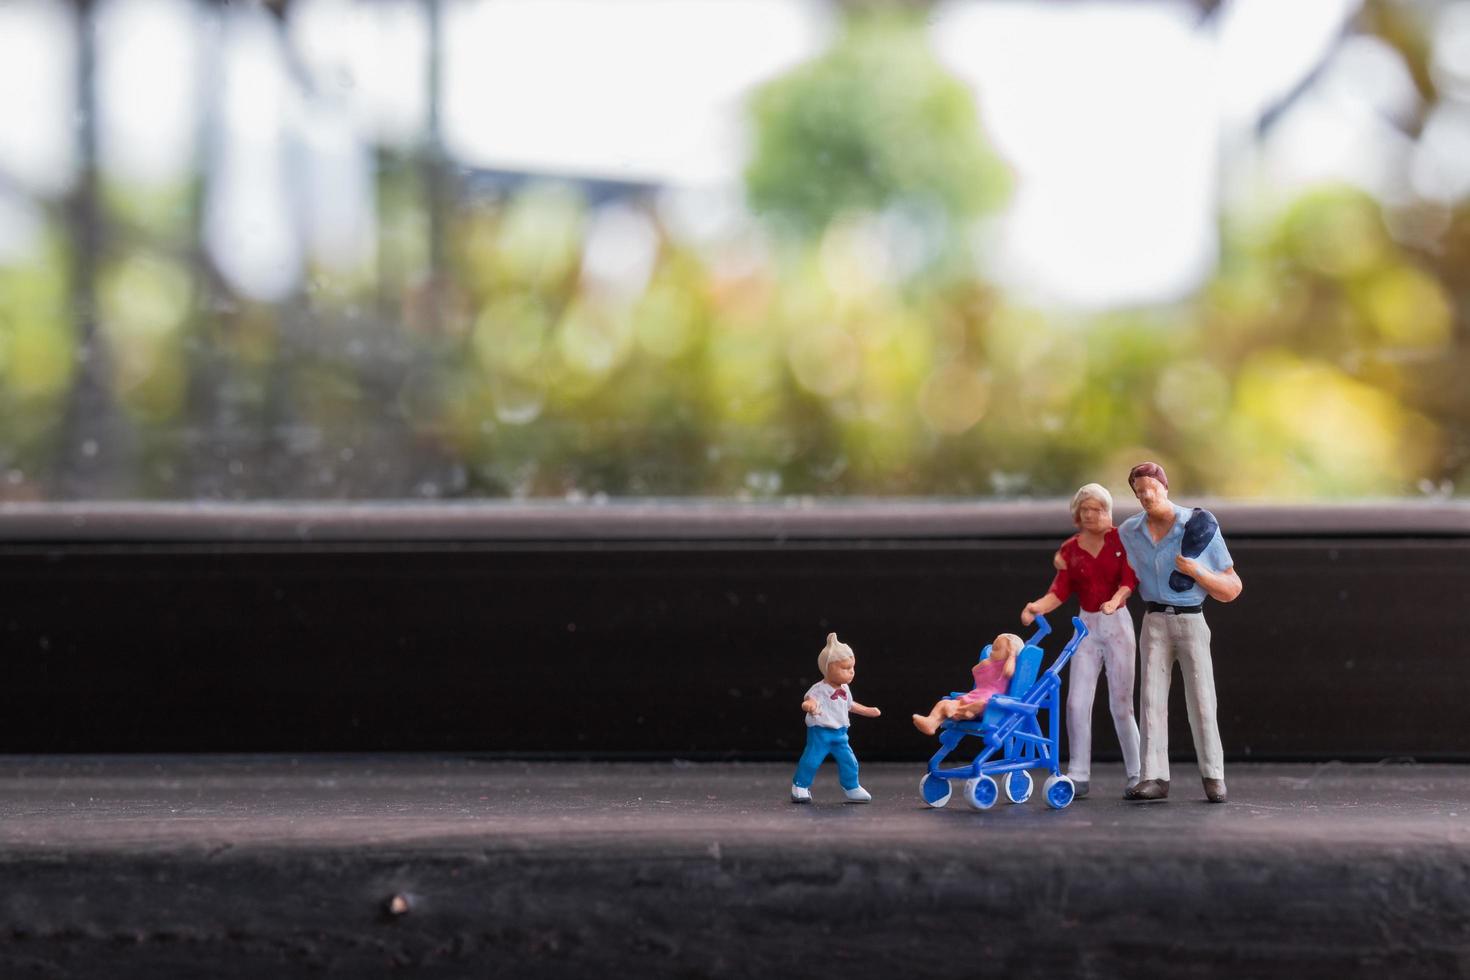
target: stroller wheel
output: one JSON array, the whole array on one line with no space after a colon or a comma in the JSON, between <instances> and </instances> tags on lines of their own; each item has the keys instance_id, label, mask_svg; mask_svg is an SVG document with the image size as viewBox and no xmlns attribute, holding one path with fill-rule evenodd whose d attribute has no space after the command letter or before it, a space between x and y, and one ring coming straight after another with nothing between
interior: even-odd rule
<instances>
[{"instance_id":1,"label":"stroller wheel","mask_svg":"<svg viewBox=\"0 0 1470 980\"><path fill-rule=\"evenodd\" d=\"M921 779L920 788L921 797L928 806L935 808L942 808L949 802L952 792L949 780L943 778L927 772Z\"/></svg>"},{"instance_id":2,"label":"stroller wheel","mask_svg":"<svg viewBox=\"0 0 1470 980\"><path fill-rule=\"evenodd\" d=\"M1047 804L1054 809L1062 809L1070 805L1075 796L1075 786L1070 778L1064 775L1054 774L1047 779L1043 788L1043 794Z\"/></svg>"},{"instance_id":3,"label":"stroller wheel","mask_svg":"<svg viewBox=\"0 0 1470 980\"><path fill-rule=\"evenodd\" d=\"M1007 776L1005 782L1005 795L1011 804L1018 804L1026 802L1032 794L1034 785L1033 780L1029 772L1023 770L1010 772Z\"/></svg>"},{"instance_id":4,"label":"stroller wheel","mask_svg":"<svg viewBox=\"0 0 1470 980\"><path fill-rule=\"evenodd\" d=\"M982 775L976 778L967 780L964 785L963 793L965 800L972 808L980 810L987 810L994 806L999 797L999 789L994 779L987 775Z\"/></svg>"}]
</instances>

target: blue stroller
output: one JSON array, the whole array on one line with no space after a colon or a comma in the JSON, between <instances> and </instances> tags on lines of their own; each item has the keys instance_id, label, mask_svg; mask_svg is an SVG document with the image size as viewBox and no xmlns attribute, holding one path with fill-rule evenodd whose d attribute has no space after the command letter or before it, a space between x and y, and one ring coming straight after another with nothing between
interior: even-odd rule
<instances>
[{"instance_id":1,"label":"blue stroller","mask_svg":"<svg viewBox=\"0 0 1470 980\"><path fill-rule=\"evenodd\" d=\"M1061 671L1089 630L1079 618L1073 618L1074 635L1051 666L1037 679L1043 652L1039 644L1052 630L1044 617L1036 617L1036 630L1017 656L1016 668L1006 693L992 696L982 716L972 720L943 722L939 735L941 747L930 760L919 789L925 803L936 808L945 806L952 796L952 780L962 780L962 796L971 807L982 810L990 809L1000 797L999 778L1010 803L1024 803L1033 791L1032 768L1050 768L1051 774L1043 786L1043 798L1054 810L1068 807L1076 792L1071 779L1060 773L1058 746ZM939 765L968 734L983 738L985 746L969 766L945 769ZM1048 727L1044 732L1038 713L1044 708L1048 713ZM991 648L987 644L979 659L989 658ZM962 692L951 692L951 697L960 697Z\"/></svg>"}]
</instances>

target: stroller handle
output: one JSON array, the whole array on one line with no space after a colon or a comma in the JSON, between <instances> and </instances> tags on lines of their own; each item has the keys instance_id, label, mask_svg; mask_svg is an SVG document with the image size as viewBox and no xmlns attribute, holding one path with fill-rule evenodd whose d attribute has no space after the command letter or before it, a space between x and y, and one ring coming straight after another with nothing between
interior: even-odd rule
<instances>
[{"instance_id":1,"label":"stroller handle","mask_svg":"<svg viewBox=\"0 0 1470 980\"><path fill-rule=\"evenodd\" d=\"M1025 641L1025 645L1030 646L1040 646L1040 641L1050 634L1052 629L1044 615L1039 614L1035 616L1034 622L1036 627L1035 631L1030 638Z\"/></svg>"},{"instance_id":2,"label":"stroller handle","mask_svg":"<svg viewBox=\"0 0 1470 980\"><path fill-rule=\"evenodd\" d=\"M1065 665L1080 643L1090 632L1086 626L1079 617L1073 617L1074 634L1047 672L1059 675L1061 670Z\"/></svg>"}]
</instances>

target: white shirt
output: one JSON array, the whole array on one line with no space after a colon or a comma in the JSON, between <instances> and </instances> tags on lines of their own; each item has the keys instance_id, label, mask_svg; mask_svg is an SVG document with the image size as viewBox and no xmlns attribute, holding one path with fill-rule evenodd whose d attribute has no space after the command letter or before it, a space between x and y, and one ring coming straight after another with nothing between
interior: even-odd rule
<instances>
[{"instance_id":1,"label":"white shirt","mask_svg":"<svg viewBox=\"0 0 1470 980\"><path fill-rule=\"evenodd\" d=\"M818 726L835 729L847 728L849 724L849 716L851 701L849 685L845 684L835 688L824 681L820 681L809 689L802 701L813 699L819 708L816 714L806 714L805 722L808 727Z\"/></svg>"}]
</instances>

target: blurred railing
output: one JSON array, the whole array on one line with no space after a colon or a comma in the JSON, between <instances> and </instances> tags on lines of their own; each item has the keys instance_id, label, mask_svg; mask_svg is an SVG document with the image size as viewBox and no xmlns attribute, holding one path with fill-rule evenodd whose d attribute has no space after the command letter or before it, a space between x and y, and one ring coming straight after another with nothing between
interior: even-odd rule
<instances>
[{"instance_id":1,"label":"blurred railing","mask_svg":"<svg viewBox=\"0 0 1470 980\"><path fill-rule=\"evenodd\" d=\"M696 498L1059 496L1100 477L1112 485L1139 458L1158 458L1193 493L1259 501L1461 497L1470 477L1470 405L1460 393L1470 358L1465 256L1470 253L1470 209L1414 190L1382 200L1353 187L1310 187L1281 202L1220 193L1219 264L1189 296L1132 309L1066 311L1036 306L1001 287L986 256L1012 182L981 124L985 109L933 54L942 8L856 4L828 7L808 54L751 83L739 104L752 141L742 181L711 195L656 179L493 169L455 155L443 128L453 89L449 18L481 11L481 5L277 3L254 7L120 1L22 4L71 70L25 90L58 103L74 161L41 189L0 171L0 187L37 225L0 263L0 499L165 501ZM199 67L159 91L186 89L195 96L177 173L150 182L120 163L107 135L120 105L149 105L147 59L122 62L138 24L164 25ZM1425 60L1457 37L1451 18L1372 2L1321 59L1353 39L1412 68L1420 121L1455 117L1456 94ZM353 93L373 86L375 62L353 62L331 43L357 32L408 51L423 110L396 127L364 117ZM1222 140L1221 187L1237 188L1255 168L1286 107L1274 106L1251 141ZM1206 36L1228 5L1203 4L1197 30ZM473 91L475 100L532 95Z\"/></svg>"}]
</instances>

